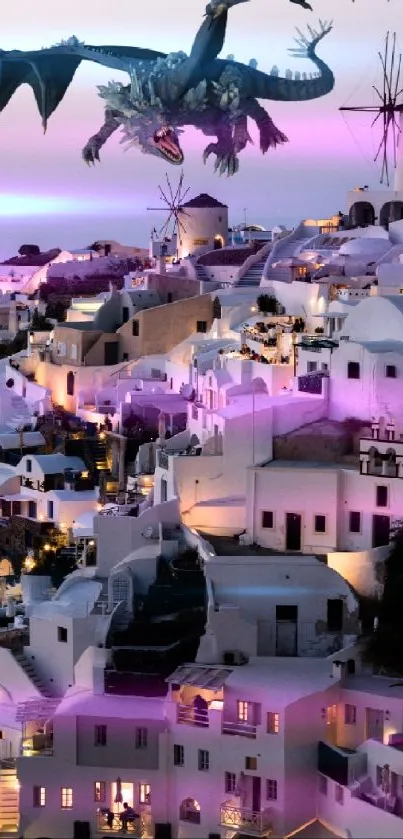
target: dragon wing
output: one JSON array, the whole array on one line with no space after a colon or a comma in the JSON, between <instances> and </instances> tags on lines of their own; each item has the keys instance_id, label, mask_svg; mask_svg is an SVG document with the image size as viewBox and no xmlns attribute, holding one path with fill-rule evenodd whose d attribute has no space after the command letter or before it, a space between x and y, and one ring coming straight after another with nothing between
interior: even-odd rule
<instances>
[{"instance_id":1,"label":"dragon wing","mask_svg":"<svg viewBox=\"0 0 403 839\"><path fill-rule=\"evenodd\" d=\"M16 51L8 52L0 51L0 112L4 109L17 89L23 84L29 84L33 91L45 133L48 120L63 98L81 62L87 60L118 70L129 72L131 67L136 61L153 62L159 57L165 57L164 53L135 47L113 46L94 46L84 45L74 38L57 46L37 51L27 52Z\"/></svg>"}]
</instances>

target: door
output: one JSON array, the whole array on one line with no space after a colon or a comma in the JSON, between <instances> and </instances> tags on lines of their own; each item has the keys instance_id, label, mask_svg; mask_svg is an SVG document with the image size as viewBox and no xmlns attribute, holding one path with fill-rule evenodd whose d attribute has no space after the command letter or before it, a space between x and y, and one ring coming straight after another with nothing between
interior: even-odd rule
<instances>
[{"instance_id":1,"label":"door","mask_svg":"<svg viewBox=\"0 0 403 839\"><path fill-rule=\"evenodd\" d=\"M257 656L268 656L273 655L273 629L274 629L272 621L264 620L259 620L257 626Z\"/></svg>"},{"instance_id":2,"label":"door","mask_svg":"<svg viewBox=\"0 0 403 839\"><path fill-rule=\"evenodd\" d=\"M372 526L372 547L375 548L381 546L388 545L390 540L390 517L385 515L373 515Z\"/></svg>"},{"instance_id":3,"label":"door","mask_svg":"<svg viewBox=\"0 0 403 839\"><path fill-rule=\"evenodd\" d=\"M252 781L252 810L259 813L261 810L261 778L253 776Z\"/></svg>"},{"instance_id":4,"label":"door","mask_svg":"<svg viewBox=\"0 0 403 839\"><path fill-rule=\"evenodd\" d=\"M117 341L109 341L104 344L104 364L105 366L118 364L119 360L119 345Z\"/></svg>"},{"instance_id":5,"label":"door","mask_svg":"<svg viewBox=\"0 0 403 839\"><path fill-rule=\"evenodd\" d=\"M366 739L372 739L383 743L384 731L384 713L382 710L366 708Z\"/></svg>"},{"instance_id":6,"label":"door","mask_svg":"<svg viewBox=\"0 0 403 839\"><path fill-rule=\"evenodd\" d=\"M276 655L282 657L293 657L297 656L297 648L298 606L276 606Z\"/></svg>"},{"instance_id":7,"label":"door","mask_svg":"<svg viewBox=\"0 0 403 839\"><path fill-rule=\"evenodd\" d=\"M28 504L28 517L34 519L38 518L37 517L37 505L35 501L29 501Z\"/></svg>"},{"instance_id":8,"label":"door","mask_svg":"<svg viewBox=\"0 0 403 839\"><path fill-rule=\"evenodd\" d=\"M286 513L286 538L285 549L289 551L301 551L301 515L294 513Z\"/></svg>"}]
</instances>

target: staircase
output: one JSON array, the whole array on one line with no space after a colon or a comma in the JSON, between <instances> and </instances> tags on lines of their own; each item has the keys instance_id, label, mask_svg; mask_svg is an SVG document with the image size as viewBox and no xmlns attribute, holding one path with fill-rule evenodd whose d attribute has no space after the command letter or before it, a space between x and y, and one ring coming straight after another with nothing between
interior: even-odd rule
<instances>
[{"instance_id":1,"label":"staircase","mask_svg":"<svg viewBox=\"0 0 403 839\"><path fill-rule=\"evenodd\" d=\"M250 266L246 273L240 279L236 284L237 287L248 287L259 286L262 278L264 267L268 258L266 257L257 262Z\"/></svg>"},{"instance_id":2,"label":"staircase","mask_svg":"<svg viewBox=\"0 0 403 839\"><path fill-rule=\"evenodd\" d=\"M275 243L266 263L265 281L276 281L284 282L285 276L284 269L273 267L273 264L280 260L291 258L298 255L301 249L313 238L311 231L307 229L306 234L302 236L303 230L294 238L290 235L278 240Z\"/></svg>"},{"instance_id":3,"label":"staircase","mask_svg":"<svg viewBox=\"0 0 403 839\"><path fill-rule=\"evenodd\" d=\"M16 768L0 768L0 835L3 837L18 833L19 823L19 787Z\"/></svg>"},{"instance_id":4,"label":"staircase","mask_svg":"<svg viewBox=\"0 0 403 839\"><path fill-rule=\"evenodd\" d=\"M20 652L16 652L12 654L19 665L29 678L32 683L44 698L53 698L53 696L49 689L47 688L36 672L33 662L29 660L25 654Z\"/></svg>"},{"instance_id":5,"label":"staircase","mask_svg":"<svg viewBox=\"0 0 403 839\"><path fill-rule=\"evenodd\" d=\"M196 262L194 265L195 270L197 277L197 278L200 282L204 282L209 280L209 278L205 270L204 266Z\"/></svg>"}]
</instances>

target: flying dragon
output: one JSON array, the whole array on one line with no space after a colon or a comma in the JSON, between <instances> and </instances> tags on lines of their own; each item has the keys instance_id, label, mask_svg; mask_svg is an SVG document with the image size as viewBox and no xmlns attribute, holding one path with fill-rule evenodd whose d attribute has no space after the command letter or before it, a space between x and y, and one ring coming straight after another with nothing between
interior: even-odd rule
<instances>
[{"instance_id":1,"label":"flying dragon","mask_svg":"<svg viewBox=\"0 0 403 839\"><path fill-rule=\"evenodd\" d=\"M234 175L239 169L239 155L251 140L248 130L248 118L257 125L262 153L288 141L287 137L279 130L258 100L301 101L318 98L330 92L335 84L331 69L316 54L316 46L332 28L332 24L321 23L317 32L309 26L307 38L298 30L297 46L290 53L311 60L316 67L316 74L286 72L285 78L280 76L275 66L269 74L259 71L253 58L248 65L235 61L232 56L218 58L224 45L229 8L247 0L210 0L189 55L182 52L168 54L130 46L90 46L73 37L54 46L36 51L0 51L0 112L4 108L20 85L27 83L33 90L45 133L49 118L62 100L81 62L86 60L129 74L129 85L111 81L107 85L98 87L99 95L105 104L104 122L99 131L90 138L82 151L82 157L87 164L98 162L101 148L118 128L123 132L122 142L128 147L133 146L145 154L155 155L173 164L182 164L185 157L178 138L186 126L194 126L212 139L203 152L204 164L211 155L215 156L215 170L221 174Z\"/></svg>"}]
</instances>

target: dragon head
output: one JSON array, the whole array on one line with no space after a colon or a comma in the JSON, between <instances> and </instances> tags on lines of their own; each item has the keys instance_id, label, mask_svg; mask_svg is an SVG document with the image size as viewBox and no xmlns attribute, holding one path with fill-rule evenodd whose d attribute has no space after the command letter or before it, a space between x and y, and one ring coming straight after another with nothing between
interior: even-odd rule
<instances>
[{"instance_id":1,"label":"dragon head","mask_svg":"<svg viewBox=\"0 0 403 839\"><path fill-rule=\"evenodd\" d=\"M171 124L166 116L159 112L152 115L150 111L145 115L134 115L125 119L122 125L123 136L121 141L128 148L133 147L137 148L144 154L157 156L174 165L181 165L185 159L179 140L180 129L176 128Z\"/></svg>"},{"instance_id":2,"label":"dragon head","mask_svg":"<svg viewBox=\"0 0 403 839\"><path fill-rule=\"evenodd\" d=\"M169 162L175 165L179 165L183 163L184 159L184 155L179 142L178 134L172 126L167 125L163 125L154 132L152 142L159 155Z\"/></svg>"}]
</instances>

